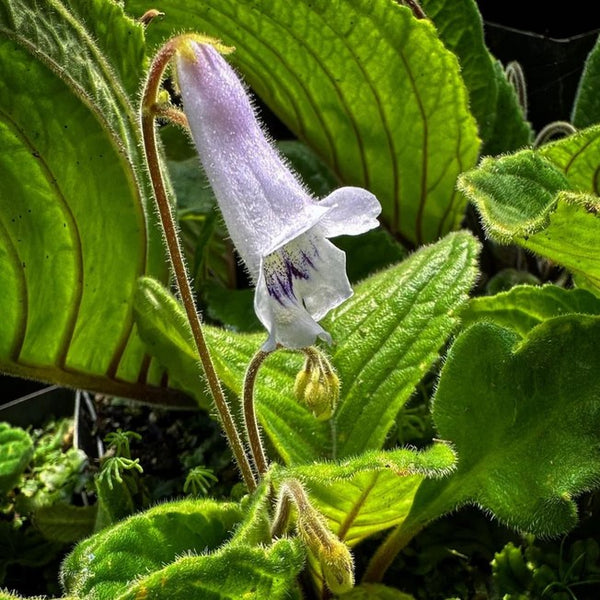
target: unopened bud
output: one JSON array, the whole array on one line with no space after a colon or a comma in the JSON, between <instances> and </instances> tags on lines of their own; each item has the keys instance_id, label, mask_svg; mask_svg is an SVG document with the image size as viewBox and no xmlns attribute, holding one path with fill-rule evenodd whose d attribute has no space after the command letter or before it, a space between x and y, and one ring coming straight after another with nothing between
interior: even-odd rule
<instances>
[{"instance_id":1,"label":"unopened bud","mask_svg":"<svg viewBox=\"0 0 600 600\"><path fill-rule=\"evenodd\" d=\"M302 369L296 376L294 392L298 401L308 407L318 420L328 420L333 414L339 401L340 387L339 379L328 359L313 348L305 350L306 356L305 364Z\"/></svg>"},{"instance_id":2,"label":"unopened bud","mask_svg":"<svg viewBox=\"0 0 600 600\"><path fill-rule=\"evenodd\" d=\"M347 546L340 540L336 538L337 543L322 551L319 557L323 575L326 584L333 593L337 595L342 594L350 590L354 585L354 564L352 556Z\"/></svg>"},{"instance_id":3,"label":"unopened bud","mask_svg":"<svg viewBox=\"0 0 600 600\"><path fill-rule=\"evenodd\" d=\"M310 503L301 485L297 482L289 482L288 484L298 508L297 524L298 532L308 548L319 561L325 583L330 590L337 595L349 591L354 585L354 563L349 547L329 529L323 516Z\"/></svg>"}]
</instances>

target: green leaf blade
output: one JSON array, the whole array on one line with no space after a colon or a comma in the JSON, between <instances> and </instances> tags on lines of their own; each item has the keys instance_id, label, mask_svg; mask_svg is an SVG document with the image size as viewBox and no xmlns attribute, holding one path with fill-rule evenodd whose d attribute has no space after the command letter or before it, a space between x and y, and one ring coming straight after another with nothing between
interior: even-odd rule
<instances>
[{"instance_id":1,"label":"green leaf blade","mask_svg":"<svg viewBox=\"0 0 600 600\"><path fill-rule=\"evenodd\" d=\"M469 92L470 108L477 120L483 144L480 155L493 155L516 150L532 142L532 128L525 119L514 90L507 80L502 65L491 56L485 44L482 19L476 3L472 0L424 0L421 4L427 15L434 23L444 44L457 55L460 61L462 77Z\"/></svg>"},{"instance_id":2,"label":"green leaf blade","mask_svg":"<svg viewBox=\"0 0 600 600\"><path fill-rule=\"evenodd\" d=\"M479 247L475 239L467 233L455 233L448 236L436 244L422 249L403 262L375 276L356 288L355 296L335 311L326 321L326 329L330 330L337 343L333 358L342 382L342 402L336 416L337 457L353 456L367 449L381 447L392 425L397 413L413 392L415 386L436 359L440 348L458 322L459 313L477 276L477 258Z\"/></svg>"},{"instance_id":3,"label":"green leaf blade","mask_svg":"<svg viewBox=\"0 0 600 600\"><path fill-rule=\"evenodd\" d=\"M580 80L573 108L571 120L574 126L580 129L600 123L600 102L597 91L600 84L600 38L599 38L587 57L583 72Z\"/></svg>"},{"instance_id":4,"label":"green leaf blade","mask_svg":"<svg viewBox=\"0 0 600 600\"><path fill-rule=\"evenodd\" d=\"M555 285L535 286L524 285L514 287L510 290L493 296L476 297L471 299L468 307L462 315L463 327L467 327L473 323L488 320L500 325L514 330L524 338L532 328L550 318L568 314L600 314L600 300L588 291L582 289L566 290Z\"/></svg>"},{"instance_id":5,"label":"green leaf blade","mask_svg":"<svg viewBox=\"0 0 600 600\"><path fill-rule=\"evenodd\" d=\"M211 500L183 500L163 504L128 518L79 543L63 564L61 574L62 584L67 593L82 597L98 596L104 598L114 598L124 591L132 580L147 573L159 570L166 564L173 562L177 556L187 552L203 551L216 548L231 535L233 526L241 520L242 514L238 505L231 503L221 503Z\"/></svg>"},{"instance_id":6,"label":"green leaf blade","mask_svg":"<svg viewBox=\"0 0 600 600\"><path fill-rule=\"evenodd\" d=\"M11 149L0 157L1 182L0 187L0 256L6 320L1 326L0 369L12 374L119 395L187 404L180 396L162 388L163 374L148 356L133 326L132 298L137 277L147 273L163 279L166 275L163 245L156 222L141 150L139 124L128 92L137 87L143 71L144 43L141 26L133 23L117 4L100 1L67 3L51 0L49 7L18 0L3 0L0 9L0 63L3 75L0 91L0 133L2 146Z\"/></svg>"},{"instance_id":7,"label":"green leaf blade","mask_svg":"<svg viewBox=\"0 0 600 600\"><path fill-rule=\"evenodd\" d=\"M184 557L161 569L144 577L129 587L127 591L117 596L118 600L135 600L141 597L167 597L173 600L187 600L191 598L202 598L208 600L232 600L236 598L270 598L274 600L287 600L296 586L295 580L304 563L304 552L298 540L282 539L265 548L237 547L226 546L210 555Z\"/></svg>"},{"instance_id":8,"label":"green leaf blade","mask_svg":"<svg viewBox=\"0 0 600 600\"><path fill-rule=\"evenodd\" d=\"M577 523L577 511L573 497L597 486L600 481L598 433L600 422L600 385L595 348L600 330L600 318L580 315L568 315L551 319L534 328L522 341L517 333L490 323L477 323L460 335L451 349L441 375L433 407L434 420L440 435L453 443L459 457L458 469L444 481L424 483L415 504L415 516L425 513L432 518L465 503L477 504L510 526L542 536L558 535L571 529Z\"/></svg>"}]
</instances>

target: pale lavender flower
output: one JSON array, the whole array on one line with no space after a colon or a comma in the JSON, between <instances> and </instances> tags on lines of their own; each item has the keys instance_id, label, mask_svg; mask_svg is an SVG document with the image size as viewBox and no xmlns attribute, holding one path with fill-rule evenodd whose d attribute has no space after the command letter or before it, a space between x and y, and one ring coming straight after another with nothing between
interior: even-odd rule
<instances>
[{"instance_id":1,"label":"pale lavender flower","mask_svg":"<svg viewBox=\"0 0 600 600\"><path fill-rule=\"evenodd\" d=\"M319 338L331 343L331 336L316 322L353 294L345 270L345 254L326 239L341 235L356 235L376 227L381 207L374 195L362 188L342 187L320 201L312 197L264 135L244 86L232 68L212 45L189 40L176 57L177 76L185 113L204 169L215 194L230 236L256 287L254 303L256 314L270 334L262 349L271 350L278 344L292 349L310 346Z\"/></svg>"}]
</instances>

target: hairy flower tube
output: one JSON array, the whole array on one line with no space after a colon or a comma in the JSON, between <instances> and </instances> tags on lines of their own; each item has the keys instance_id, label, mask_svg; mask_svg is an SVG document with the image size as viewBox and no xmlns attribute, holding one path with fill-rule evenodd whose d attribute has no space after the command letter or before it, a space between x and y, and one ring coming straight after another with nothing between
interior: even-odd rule
<instances>
[{"instance_id":1,"label":"hairy flower tube","mask_svg":"<svg viewBox=\"0 0 600 600\"><path fill-rule=\"evenodd\" d=\"M327 239L341 235L356 235L376 227L381 207L375 196L360 187L342 187L320 201L312 197L263 133L244 85L234 71L215 47L189 37L179 48L176 57L177 78L187 119L201 162L215 194L229 234L256 287L254 305L258 317L270 334L262 350L271 351L279 344L290 349L310 346L319 338L331 343L331 337L317 322L352 294L345 267L345 254Z\"/></svg>"}]
</instances>

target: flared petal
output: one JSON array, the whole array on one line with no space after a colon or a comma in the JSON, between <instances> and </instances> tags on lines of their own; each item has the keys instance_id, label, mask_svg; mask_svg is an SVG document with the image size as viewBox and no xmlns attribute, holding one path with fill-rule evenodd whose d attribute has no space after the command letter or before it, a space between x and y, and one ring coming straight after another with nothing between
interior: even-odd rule
<instances>
[{"instance_id":1,"label":"flared petal","mask_svg":"<svg viewBox=\"0 0 600 600\"><path fill-rule=\"evenodd\" d=\"M254 280L257 279L261 258L279 246L313 227L330 209L312 198L263 133L246 90L238 76L218 51L211 45L190 41L187 50L177 55L177 75L185 112L200 159L217 200L231 238Z\"/></svg>"},{"instance_id":2,"label":"flared petal","mask_svg":"<svg viewBox=\"0 0 600 600\"><path fill-rule=\"evenodd\" d=\"M332 209L319 221L318 231L328 238L344 235L358 235L377 227L379 223L377 218L381 212L381 205L375 196L365 189L356 187L343 187L334 191L318 203L320 206Z\"/></svg>"},{"instance_id":3,"label":"flared petal","mask_svg":"<svg viewBox=\"0 0 600 600\"><path fill-rule=\"evenodd\" d=\"M346 275L345 254L322 236L310 231L290 242L263 259L255 295L255 312L269 333L269 338L262 349L271 350L278 344L291 348L300 348L312 345L318 337L331 344L331 337L316 321L322 318L328 311L337 306L353 294Z\"/></svg>"}]
</instances>

